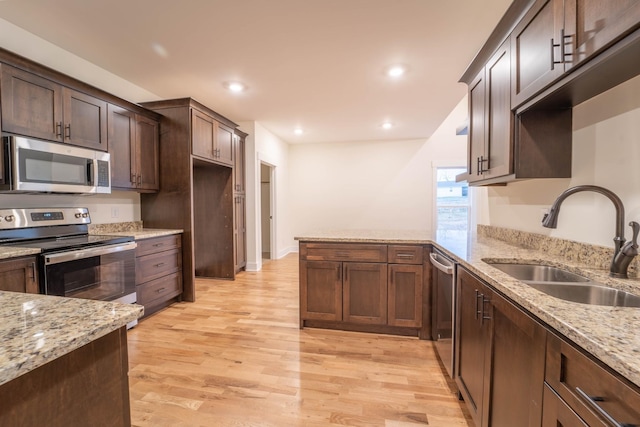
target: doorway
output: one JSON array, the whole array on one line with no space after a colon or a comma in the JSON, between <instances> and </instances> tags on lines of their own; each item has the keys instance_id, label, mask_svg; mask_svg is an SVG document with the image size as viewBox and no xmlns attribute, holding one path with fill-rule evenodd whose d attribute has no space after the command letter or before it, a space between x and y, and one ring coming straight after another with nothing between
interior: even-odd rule
<instances>
[{"instance_id":1,"label":"doorway","mask_svg":"<svg viewBox=\"0 0 640 427\"><path fill-rule=\"evenodd\" d=\"M275 167L266 163L260 162L260 197L261 211L260 219L261 225L261 251L263 260L276 259L274 236L274 223L273 219L274 215L273 203L274 193L274 185Z\"/></svg>"}]
</instances>

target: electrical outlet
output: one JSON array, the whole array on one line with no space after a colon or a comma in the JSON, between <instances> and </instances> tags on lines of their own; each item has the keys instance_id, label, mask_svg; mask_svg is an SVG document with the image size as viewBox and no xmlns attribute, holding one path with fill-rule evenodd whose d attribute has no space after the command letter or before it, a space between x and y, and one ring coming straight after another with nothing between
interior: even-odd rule
<instances>
[{"instance_id":1,"label":"electrical outlet","mask_svg":"<svg viewBox=\"0 0 640 427\"><path fill-rule=\"evenodd\" d=\"M112 207L111 210L111 217L114 218L118 218L119 214L119 208L117 207Z\"/></svg>"}]
</instances>

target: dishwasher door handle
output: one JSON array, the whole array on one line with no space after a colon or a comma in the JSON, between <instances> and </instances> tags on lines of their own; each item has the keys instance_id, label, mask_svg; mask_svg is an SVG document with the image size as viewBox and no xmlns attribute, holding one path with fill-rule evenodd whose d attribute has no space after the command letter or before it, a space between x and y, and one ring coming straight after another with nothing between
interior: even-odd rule
<instances>
[{"instance_id":1,"label":"dishwasher door handle","mask_svg":"<svg viewBox=\"0 0 640 427\"><path fill-rule=\"evenodd\" d=\"M439 270L445 273L445 274L452 275L453 273L454 268L453 264L449 265L443 264L443 263L439 261L443 259L434 253L430 253L430 258L432 265L433 265Z\"/></svg>"}]
</instances>

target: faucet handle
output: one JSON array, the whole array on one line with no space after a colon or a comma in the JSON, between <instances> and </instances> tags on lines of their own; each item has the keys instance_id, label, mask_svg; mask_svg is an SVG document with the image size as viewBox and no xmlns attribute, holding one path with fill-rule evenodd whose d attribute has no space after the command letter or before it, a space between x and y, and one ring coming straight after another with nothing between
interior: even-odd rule
<instances>
[{"instance_id":1,"label":"faucet handle","mask_svg":"<svg viewBox=\"0 0 640 427\"><path fill-rule=\"evenodd\" d=\"M633 232L633 236L631 242L633 247L637 249L638 247L638 236L640 232L640 225L638 222L632 221L628 225L631 226Z\"/></svg>"}]
</instances>

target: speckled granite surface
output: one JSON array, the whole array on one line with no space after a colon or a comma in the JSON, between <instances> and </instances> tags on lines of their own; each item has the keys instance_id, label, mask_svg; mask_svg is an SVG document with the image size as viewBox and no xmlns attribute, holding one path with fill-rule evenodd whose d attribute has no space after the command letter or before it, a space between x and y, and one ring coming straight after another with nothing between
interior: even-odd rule
<instances>
[{"instance_id":1,"label":"speckled granite surface","mask_svg":"<svg viewBox=\"0 0 640 427\"><path fill-rule=\"evenodd\" d=\"M183 233L183 230L177 229L159 229L143 228L143 223L140 221L136 221L132 222L127 222L89 225L89 234L102 234L126 236L133 236L136 240Z\"/></svg>"},{"instance_id":2,"label":"speckled granite surface","mask_svg":"<svg viewBox=\"0 0 640 427\"><path fill-rule=\"evenodd\" d=\"M560 242L554 250L548 250L544 245L538 249L529 248L488 237L471 235L466 239L441 239L433 240L417 233L411 233L408 240L400 239L406 232L395 235L390 232L380 235L376 232L372 233L373 239L366 239L367 230L359 232L312 233L295 238L301 241L367 242L386 243L431 243L539 319L589 352L635 384L640 385L640 308L611 307L580 304L555 298L536 290L489 265L484 261L526 262L559 266L610 286L640 295L640 279L613 279L608 277L608 265L594 264L590 259L565 257L566 251L573 252L573 248ZM520 234L525 243L528 237ZM384 240L383 235L389 236L389 240Z\"/></svg>"},{"instance_id":3,"label":"speckled granite surface","mask_svg":"<svg viewBox=\"0 0 640 427\"><path fill-rule=\"evenodd\" d=\"M35 248L30 248L8 247L4 247L0 246L0 260L4 259L13 258L31 255L38 254L40 253L40 250Z\"/></svg>"},{"instance_id":4,"label":"speckled granite surface","mask_svg":"<svg viewBox=\"0 0 640 427\"><path fill-rule=\"evenodd\" d=\"M40 295L5 292L0 291L0 316L3 320L0 325L0 335L2 342L0 349L0 384L3 384L48 362L72 351L123 326L141 316L144 308L139 305Z\"/></svg>"},{"instance_id":5,"label":"speckled granite surface","mask_svg":"<svg viewBox=\"0 0 640 427\"><path fill-rule=\"evenodd\" d=\"M321 231L309 233L304 236L294 238L297 240L311 241L344 242L373 243L399 243L426 244L431 243L431 238L430 234L424 231L416 230L343 230L339 231Z\"/></svg>"},{"instance_id":6,"label":"speckled granite surface","mask_svg":"<svg viewBox=\"0 0 640 427\"><path fill-rule=\"evenodd\" d=\"M112 232L104 233L107 234L112 235L133 236L135 240L147 239L149 238L158 237L182 233L184 230L174 229L143 229L139 230L127 231Z\"/></svg>"}]
</instances>

